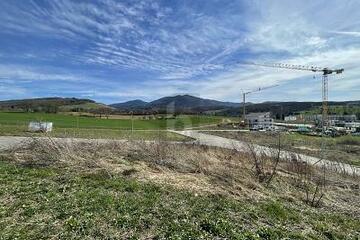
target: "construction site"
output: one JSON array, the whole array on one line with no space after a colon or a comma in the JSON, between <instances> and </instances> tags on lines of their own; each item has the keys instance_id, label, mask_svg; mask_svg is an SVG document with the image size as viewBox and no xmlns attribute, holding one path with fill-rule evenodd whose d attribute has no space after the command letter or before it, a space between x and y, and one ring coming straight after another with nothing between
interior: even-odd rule
<instances>
[{"instance_id":1,"label":"construction site","mask_svg":"<svg viewBox=\"0 0 360 240\"><path fill-rule=\"evenodd\" d=\"M309 240L360 239L360 84L359 3L355 1L317 0L292 1L230 0L139 1L99 0L23 1L1 0L0 8L0 240L26 239L230 239L269 240L286 239Z\"/></svg>"}]
</instances>

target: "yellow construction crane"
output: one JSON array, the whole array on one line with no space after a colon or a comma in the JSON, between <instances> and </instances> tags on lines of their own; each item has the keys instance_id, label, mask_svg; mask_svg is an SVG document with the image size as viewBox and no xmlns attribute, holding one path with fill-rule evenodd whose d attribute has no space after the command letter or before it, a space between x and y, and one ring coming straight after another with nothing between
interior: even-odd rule
<instances>
[{"instance_id":1,"label":"yellow construction crane","mask_svg":"<svg viewBox=\"0 0 360 240\"><path fill-rule=\"evenodd\" d=\"M321 72L322 74L322 131L324 132L325 130L328 126L328 75L335 74L339 74L343 73L344 69L343 68L339 69L333 69L325 68L310 66L296 65L280 63L261 63L247 62L243 62L240 64L253 65L262 66L266 67L279 68L288 69L299 70L317 72Z\"/></svg>"}]
</instances>

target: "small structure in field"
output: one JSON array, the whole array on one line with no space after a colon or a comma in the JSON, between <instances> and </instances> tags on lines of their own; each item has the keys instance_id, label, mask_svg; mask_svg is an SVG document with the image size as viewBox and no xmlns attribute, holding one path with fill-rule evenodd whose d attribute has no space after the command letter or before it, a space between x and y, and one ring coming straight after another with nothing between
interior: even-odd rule
<instances>
[{"instance_id":1,"label":"small structure in field","mask_svg":"<svg viewBox=\"0 0 360 240\"><path fill-rule=\"evenodd\" d=\"M29 131L36 132L51 132L53 128L53 123L51 122L30 122L28 128Z\"/></svg>"}]
</instances>

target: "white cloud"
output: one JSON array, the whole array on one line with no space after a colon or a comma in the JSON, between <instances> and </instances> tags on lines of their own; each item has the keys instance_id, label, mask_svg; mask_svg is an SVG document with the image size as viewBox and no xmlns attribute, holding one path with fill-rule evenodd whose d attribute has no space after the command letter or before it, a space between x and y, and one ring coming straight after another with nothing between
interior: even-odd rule
<instances>
[{"instance_id":1,"label":"white cloud","mask_svg":"<svg viewBox=\"0 0 360 240\"><path fill-rule=\"evenodd\" d=\"M71 42L85 41L89 43L83 54L69 58L84 63L106 65L114 67L149 70L157 71L164 78L190 78L198 75L207 74L209 70L198 66L204 63L235 51L238 47L228 45L237 41L241 34L235 29L231 28L221 20L209 15L202 14L197 10L185 7L178 7L175 14L173 9L161 5L155 2L147 1L134 2L130 4L109 0L101 2L95 2L81 3L67 0L49 1L46 8L34 1L28 6L21 7L4 2L2 4L5 10L0 16L0 24L2 31L13 34L34 34L45 37L64 38Z\"/></svg>"},{"instance_id":2,"label":"white cloud","mask_svg":"<svg viewBox=\"0 0 360 240\"><path fill-rule=\"evenodd\" d=\"M330 33L340 34L341 35L345 35L357 37L360 37L360 32L350 31L331 31Z\"/></svg>"},{"instance_id":3,"label":"white cloud","mask_svg":"<svg viewBox=\"0 0 360 240\"><path fill-rule=\"evenodd\" d=\"M137 1L130 4L113 0L80 2L67 0L49 1L44 6L33 0L26 4L13 4L7 1L0 2L0 14L0 33L65 40L66 46L51 52L53 58L64 60L68 63L83 66L109 67L115 69L137 71L139 75L150 71L151 76L123 88L81 93L102 97L137 97L152 98L179 93L197 93L201 96L226 100L238 99L242 89L248 89L280 83L289 86L288 93L292 92L291 83L305 80L312 77L313 73L236 65L229 62L248 59L257 62L280 62L303 65L312 65L324 67L344 67L345 71L341 80L332 82L330 91L354 91L359 88L360 70L359 14L356 14L360 4L355 1L349 1L334 8L336 1L263 1L259 0L242 2L245 11L234 3L224 3L221 8L209 12L201 8L190 7L190 3L180 4L173 8L151 1ZM46 68L42 69L23 66L0 65L0 78L31 80L58 80L71 82L80 81L106 83L106 80ZM307 95L308 87L304 86L301 91L295 91L297 95ZM33 59L41 59L40 55L24 54ZM118 76L110 76L112 82L120 81ZM79 50L74 54L72 47Z\"/></svg>"},{"instance_id":4,"label":"white cloud","mask_svg":"<svg viewBox=\"0 0 360 240\"><path fill-rule=\"evenodd\" d=\"M9 96L14 95L22 95L26 93L26 89L25 88L10 86L6 86L0 85L0 91L1 95L5 95Z\"/></svg>"},{"instance_id":5,"label":"white cloud","mask_svg":"<svg viewBox=\"0 0 360 240\"><path fill-rule=\"evenodd\" d=\"M79 75L74 74L62 73L59 70L55 71L49 72L49 69L41 69L28 67L20 65L0 65L0 79L19 80L45 81L62 81L79 82L91 79L87 77Z\"/></svg>"},{"instance_id":6,"label":"white cloud","mask_svg":"<svg viewBox=\"0 0 360 240\"><path fill-rule=\"evenodd\" d=\"M0 82L0 100L2 100L18 98L25 96L29 93L28 92L26 88L21 87L11 84L4 84Z\"/></svg>"}]
</instances>

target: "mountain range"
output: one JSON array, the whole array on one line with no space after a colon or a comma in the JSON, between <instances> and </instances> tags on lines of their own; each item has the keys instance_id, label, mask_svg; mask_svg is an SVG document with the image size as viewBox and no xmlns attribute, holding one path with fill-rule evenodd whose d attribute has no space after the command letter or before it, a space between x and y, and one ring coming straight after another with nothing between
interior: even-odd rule
<instances>
[{"instance_id":1,"label":"mountain range","mask_svg":"<svg viewBox=\"0 0 360 240\"><path fill-rule=\"evenodd\" d=\"M187 112L217 110L221 109L238 107L242 104L238 103L228 102L223 102L209 99L205 99L188 95L179 95L175 96L165 97L150 102L146 102L141 100L135 100L122 103L112 104L110 106L120 110L127 111L164 111Z\"/></svg>"},{"instance_id":2,"label":"mountain range","mask_svg":"<svg viewBox=\"0 0 360 240\"><path fill-rule=\"evenodd\" d=\"M176 95L178 96L164 97L151 102L147 102L140 100L136 100L109 105L115 108L122 112L127 112L131 111L135 113L151 113L155 112L162 113L168 112L187 113L209 113L230 116L239 116L242 112L242 103L226 102L200 98L189 95ZM289 102L267 101L269 102L257 103L247 103L247 112L270 112L278 118L288 115L303 111L312 111L321 109L322 102ZM347 112L352 114L354 113L358 115L360 114L360 101L341 101L337 102L329 102L329 106L342 106L342 111L345 115Z\"/></svg>"},{"instance_id":3,"label":"mountain range","mask_svg":"<svg viewBox=\"0 0 360 240\"><path fill-rule=\"evenodd\" d=\"M242 103L226 102L201 98L189 95L179 95L175 96L164 97L150 102L140 100L135 100L107 105L96 102L90 99L66 98L57 97L49 98L40 98L16 100L0 101L0 110L5 111L22 111L65 112L108 112L124 114L132 113L137 114L170 113L186 113L184 114L198 113L213 114L231 116L239 116L242 112ZM322 102L265 102L261 103L247 103L247 112L260 112L269 111L278 118L291 114L303 111L320 112ZM338 106L341 114L356 114L360 119L360 101L343 101L339 102L329 102L330 107Z\"/></svg>"}]
</instances>

